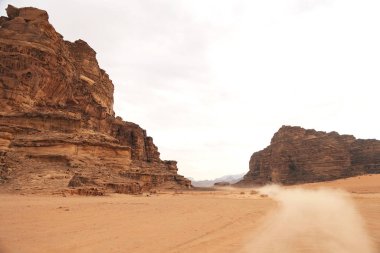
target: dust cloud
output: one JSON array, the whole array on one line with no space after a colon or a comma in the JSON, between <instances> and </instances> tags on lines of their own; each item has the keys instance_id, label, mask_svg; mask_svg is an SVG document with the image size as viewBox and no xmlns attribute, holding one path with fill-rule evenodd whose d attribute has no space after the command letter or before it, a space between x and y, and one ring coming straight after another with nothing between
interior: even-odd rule
<instances>
[{"instance_id":1,"label":"dust cloud","mask_svg":"<svg viewBox=\"0 0 380 253\"><path fill-rule=\"evenodd\" d=\"M256 230L257 232L247 247L245 252L270 253L292 253L305 252L312 253L316 252L333 253L375 253L375 249L367 232L363 221L354 204L347 193L341 191L329 189L308 190L299 188L289 189L285 189L279 186L271 185L259 189L260 194L265 194L279 202L279 207L272 213L267 218L262 226Z\"/></svg>"}]
</instances>

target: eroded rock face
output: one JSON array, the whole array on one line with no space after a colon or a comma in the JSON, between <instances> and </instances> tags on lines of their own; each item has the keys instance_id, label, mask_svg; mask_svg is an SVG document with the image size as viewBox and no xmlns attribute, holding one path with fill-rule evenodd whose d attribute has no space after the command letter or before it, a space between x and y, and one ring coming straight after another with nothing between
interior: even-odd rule
<instances>
[{"instance_id":1,"label":"eroded rock face","mask_svg":"<svg viewBox=\"0 0 380 253\"><path fill-rule=\"evenodd\" d=\"M55 190L67 187L70 182L74 182L80 178L84 179L80 186L88 184L92 187L103 187L122 192L142 190L163 186L175 188L191 187L190 181L177 174L176 162L170 161L162 161L157 148L144 129L133 123L123 121L120 117L116 117L113 108L113 97L114 87L106 72L100 68L96 59L96 52L84 41L78 40L73 43L64 40L49 22L49 16L45 11L30 7L26 8L7 7L7 17L0 17L0 186L12 190Z\"/></svg>"},{"instance_id":2,"label":"eroded rock face","mask_svg":"<svg viewBox=\"0 0 380 253\"><path fill-rule=\"evenodd\" d=\"M304 129L300 127L283 126L274 135L269 146L263 150L257 152L252 155L249 163L249 171L238 184L242 185L247 184L258 184L258 185L270 183L293 184L331 180L364 174L371 173L380 173L380 141L376 140L362 140L350 135L340 135L335 132L329 133Z\"/></svg>"}]
</instances>

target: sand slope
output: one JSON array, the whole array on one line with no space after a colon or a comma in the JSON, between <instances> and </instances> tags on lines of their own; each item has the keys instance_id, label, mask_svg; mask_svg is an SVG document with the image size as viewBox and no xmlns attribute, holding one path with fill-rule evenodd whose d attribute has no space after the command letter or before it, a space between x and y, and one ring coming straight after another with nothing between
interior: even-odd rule
<instances>
[{"instance_id":1,"label":"sand slope","mask_svg":"<svg viewBox=\"0 0 380 253\"><path fill-rule=\"evenodd\" d=\"M262 197L258 194L250 194L250 189L227 189L223 191L209 192L186 192L182 194L164 193L148 196L113 195L104 197L74 197L22 195L0 195L0 252L10 253L37 252L157 252L247 252L253 249L247 247L254 236L259 234L258 228L264 223L268 216L280 207L274 199ZM380 175L371 175L325 183L303 185L304 188L316 188L321 186L342 188L349 192L365 223L365 228L378 249L380 249Z\"/></svg>"}]
</instances>

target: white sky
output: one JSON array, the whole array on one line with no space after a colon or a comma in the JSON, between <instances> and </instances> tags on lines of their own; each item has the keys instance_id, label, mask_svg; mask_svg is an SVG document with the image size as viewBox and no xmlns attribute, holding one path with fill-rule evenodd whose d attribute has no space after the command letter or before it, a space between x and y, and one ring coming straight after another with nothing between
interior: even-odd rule
<instances>
[{"instance_id":1,"label":"white sky","mask_svg":"<svg viewBox=\"0 0 380 253\"><path fill-rule=\"evenodd\" d=\"M153 137L163 159L178 160L180 174L198 179L205 179L248 171L248 162L252 153L266 147L274 133L283 125L297 125L318 130L352 134L359 138L380 138L379 98L380 68L380 0L197 0L135 0L117 1L91 0L41 1L37 0L13 1L0 0L1 15L9 2L17 7L32 6L48 10L50 21L66 40L73 41L80 38L86 41L96 50L100 65L110 76L115 86L115 112L125 120L137 123Z\"/></svg>"}]
</instances>

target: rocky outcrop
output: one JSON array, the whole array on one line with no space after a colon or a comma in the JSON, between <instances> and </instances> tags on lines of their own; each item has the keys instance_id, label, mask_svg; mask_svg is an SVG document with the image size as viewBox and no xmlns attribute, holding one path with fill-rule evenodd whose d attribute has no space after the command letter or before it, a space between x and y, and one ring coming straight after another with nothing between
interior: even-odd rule
<instances>
[{"instance_id":1,"label":"rocky outcrop","mask_svg":"<svg viewBox=\"0 0 380 253\"><path fill-rule=\"evenodd\" d=\"M213 184L215 185L213 186L218 187L224 187L232 185L228 182L218 182Z\"/></svg>"},{"instance_id":2,"label":"rocky outcrop","mask_svg":"<svg viewBox=\"0 0 380 253\"><path fill-rule=\"evenodd\" d=\"M73 43L65 40L48 21L49 17L45 11L30 7L26 8L17 8L9 5L7 9L7 17L0 17L0 185L2 189L26 191L44 190L51 191L71 186L80 187L86 186L103 188L120 192L133 192L147 190L153 187L185 188L191 185L190 181L177 174L176 161L162 161L157 148L144 129L133 123L124 121L120 117L116 117L113 108L113 97L114 87L106 72L100 68L96 59L96 52L84 41L78 40Z\"/></svg>"},{"instance_id":3,"label":"rocky outcrop","mask_svg":"<svg viewBox=\"0 0 380 253\"><path fill-rule=\"evenodd\" d=\"M351 135L340 135L334 131L329 133L318 131L304 129L300 127L283 126L274 135L269 146L263 150L257 152L252 155L249 163L249 171L238 184L240 185L276 183L287 184L293 184L322 181L331 180L364 174L371 173L380 173L380 141L376 140L367 140L357 139Z\"/></svg>"}]
</instances>

